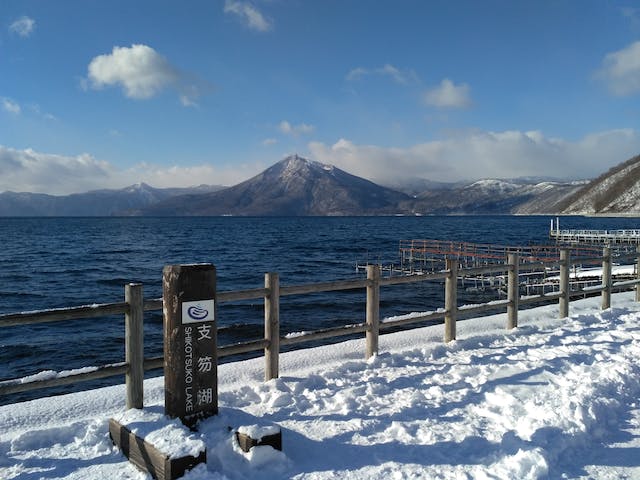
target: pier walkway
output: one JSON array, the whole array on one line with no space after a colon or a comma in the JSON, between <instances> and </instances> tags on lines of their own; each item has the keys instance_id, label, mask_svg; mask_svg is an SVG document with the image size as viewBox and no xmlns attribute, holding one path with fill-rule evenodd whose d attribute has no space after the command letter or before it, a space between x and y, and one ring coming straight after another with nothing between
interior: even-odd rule
<instances>
[{"instance_id":1,"label":"pier walkway","mask_svg":"<svg viewBox=\"0 0 640 480\"><path fill-rule=\"evenodd\" d=\"M555 224L551 219L550 238L555 240L556 244L562 244L577 245L581 244L610 246L608 245L640 245L640 229L610 230L592 230L588 229L566 230L560 230L559 219L557 219Z\"/></svg>"}]
</instances>

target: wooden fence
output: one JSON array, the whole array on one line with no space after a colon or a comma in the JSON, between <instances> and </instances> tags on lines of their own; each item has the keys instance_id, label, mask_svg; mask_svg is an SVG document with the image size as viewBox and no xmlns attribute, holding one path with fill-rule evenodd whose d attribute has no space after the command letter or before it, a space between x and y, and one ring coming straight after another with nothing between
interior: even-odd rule
<instances>
[{"instance_id":1,"label":"wooden fence","mask_svg":"<svg viewBox=\"0 0 640 480\"><path fill-rule=\"evenodd\" d=\"M573 264L569 249L561 249L559 261L522 263L517 253L511 253L503 264L474 268L460 269L456 259L447 259L445 270L428 274L382 278L378 265L368 265L366 279L345 280L280 287L278 273L265 273L265 288L217 292L217 303L256 299L264 299L265 338L218 347L218 358L222 357L264 350L266 380L279 377L279 353L282 346L361 333L366 333L365 357L369 358L378 352L379 331L427 321L444 320L444 342L456 340L456 321L459 315L475 315L489 311L507 311L506 329L517 328L520 306L558 300L560 319L568 316L570 299L601 293L601 309L610 308L611 293L635 287L636 301L640 301L640 247L637 253L616 258L616 262L634 260L636 274L633 280L612 282L612 259L610 249L605 247L602 256L590 259L581 258L580 262L602 262L602 285L572 289L570 283L570 271ZM20 379L0 381L0 395L5 395L125 374L127 408L143 408L143 371L163 368L163 357L144 358L143 333L143 312L162 310L162 299L144 300L142 284L131 283L125 286L125 302L112 303L0 315L0 327L90 318L118 314L125 316L125 362L84 369L78 373L41 380L24 381ZM365 322L281 337L279 312L280 298L284 296L357 289L366 289L366 307ZM379 311L381 287L437 280L445 282L444 309L418 316L380 321ZM483 274L507 275L507 299L458 307L457 278ZM520 296L519 274L559 267L560 272L557 292L525 297Z\"/></svg>"}]
</instances>

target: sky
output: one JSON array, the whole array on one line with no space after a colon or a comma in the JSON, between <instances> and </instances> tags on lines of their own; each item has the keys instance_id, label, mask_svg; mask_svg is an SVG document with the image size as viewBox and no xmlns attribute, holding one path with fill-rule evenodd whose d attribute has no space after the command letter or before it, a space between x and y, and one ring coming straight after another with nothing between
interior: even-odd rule
<instances>
[{"instance_id":1,"label":"sky","mask_svg":"<svg viewBox=\"0 0 640 480\"><path fill-rule=\"evenodd\" d=\"M401 1L333 0L193 0L185 3L162 0L58 0L0 0L0 190L66 194L100 188L118 188L140 182L162 187L208 184L232 185L249 178L293 152L378 182L420 178L444 182L538 176L574 179L592 178L640 152L640 4L633 0L575 0L520 2L501 0Z\"/></svg>"}]
</instances>

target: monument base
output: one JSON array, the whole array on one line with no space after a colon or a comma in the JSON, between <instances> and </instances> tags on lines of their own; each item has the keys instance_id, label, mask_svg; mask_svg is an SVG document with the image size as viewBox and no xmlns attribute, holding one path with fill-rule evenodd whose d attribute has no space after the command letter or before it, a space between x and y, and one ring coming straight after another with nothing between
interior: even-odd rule
<instances>
[{"instance_id":1,"label":"monument base","mask_svg":"<svg viewBox=\"0 0 640 480\"><path fill-rule=\"evenodd\" d=\"M113 419L109 419L109 430L110 436L113 442L133 464L141 470L149 474L154 478L160 480L173 480L181 477L189 470L201 463L206 463L206 450L203 451L196 457L190 455L177 458L171 458L143 439L135 435L125 426Z\"/></svg>"}]
</instances>

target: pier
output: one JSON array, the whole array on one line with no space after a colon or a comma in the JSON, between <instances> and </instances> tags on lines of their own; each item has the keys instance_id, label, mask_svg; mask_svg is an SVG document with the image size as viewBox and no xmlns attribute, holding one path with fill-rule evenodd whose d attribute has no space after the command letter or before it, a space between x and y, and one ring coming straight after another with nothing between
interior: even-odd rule
<instances>
[{"instance_id":1,"label":"pier","mask_svg":"<svg viewBox=\"0 0 640 480\"><path fill-rule=\"evenodd\" d=\"M400 261L398 265L382 267L383 271L403 275L423 275L445 270L447 260L455 260L461 268L458 275L458 280L462 289L468 292L486 292L497 291L500 296L506 297L508 279L504 273L487 273L486 268L503 264L510 255L516 255L522 265L518 277L518 290L525 296L536 294L543 295L558 288L560 275L561 251L565 251L570 255L573 265L568 277L573 289L587 288L599 284L602 276L601 259L603 248L598 246L585 245L565 247L558 245L533 245L520 247L491 244L445 241L430 239L401 240L399 245ZM612 274L616 281L630 280L636 273L633 265L628 268L620 268L616 265Z\"/></svg>"},{"instance_id":2,"label":"pier","mask_svg":"<svg viewBox=\"0 0 640 480\"><path fill-rule=\"evenodd\" d=\"M570 245L601 245L610 246L619 245L621 246L640 245L640 229L612 230L592 230L588 229L564 230L560 229L560 221L558 217L555 222L551 219L550 238L554 239L557 244Z\"/></svg>"},{"instance_id":3,"label":"pier","mask_svg":"<svg viewBox=\"0 0 640 480\"><path fill-rule=\"evenodd\" d=\"M523 263L532 263L555 262L560 260L560 247L556 245L509 246L492 244L484 244L426 239L415 239L411 240L401 240L399 244L400 262L397 270L405 274L416 274L436 271L442 269L447 259L456 259L462 268L475 268L503 263L509 254L517 254ZM602 249L594 246L582 246L570 248L572 257L577 260L596 257L601 254Z\"/></svg>"},{"instance_id":4,"label":"pier","mask_svg":"<svg viewBox=\"0 0 640 480\"><path fill-rule=\"evenodd\" d=\"M399 259L398 263L377 264L382 273L390 277L397 276L427 275L445 270L448 261L453 260L460 266L458 280L463 290L470 292L496 291L506 298L507 277L503 274L487 273L485 268L504 264L509 255L516 255L522 265L518 278L518 288L523 295L544 294L557 289L560 276L561 251L565 250L573 262L569 277L572 290L594 287L601 282L603 272L601 260L605 248L613 263L611 273L615 281L627 281L636 277L636 264L625 265L623 260L625 256L633 255L640 247L640 230L603 231L587 230L562 231L552 221L551 238L558 240L555 244L545 245L512 246L429 239L399 240ZM357 264L355 269L364 270L366 265Z\"/></svg>"}]
</instances>

